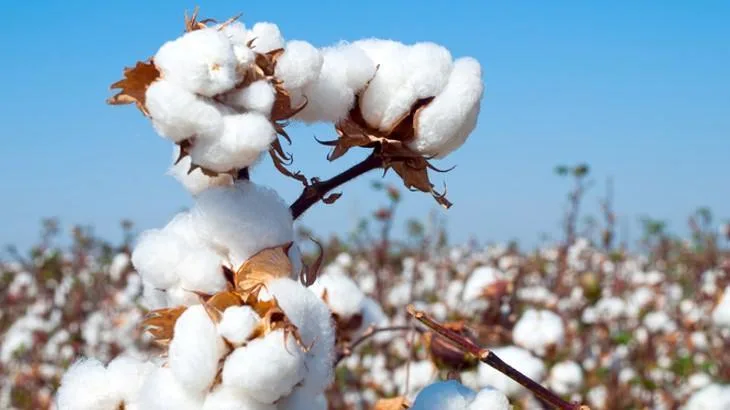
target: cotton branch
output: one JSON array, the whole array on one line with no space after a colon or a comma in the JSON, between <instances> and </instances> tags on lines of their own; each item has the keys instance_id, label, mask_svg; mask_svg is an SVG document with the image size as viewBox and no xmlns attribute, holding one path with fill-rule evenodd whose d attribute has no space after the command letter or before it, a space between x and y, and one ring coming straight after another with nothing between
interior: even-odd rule
<instances>
[{"instance_id":1,"label":"cotton branch","mask_svg":"<svg viewBox=\"0 0 730 410\"><path fill-rule=\"evenodd\" d=\"M456 347L468 354L472 355L484 363L492 367L528 389L540 399L554 408L562 410L590 410L589 407L576 403L571 403L564 400L559 396L523 374L500 359L498 356L488 349L482 347L471 340L443 326L424 312L416 310L412 304L407 307L408 313L427 327L450 342Z\"/></svg>"},{"instance_id":2,"label":"cotton branch","mask_svg":"<svg viewBox=\"0 0 730 410\"><path fill-rule=\"evenodd\" d=\"M298 198L290 207L293 218L297 219L313 205L324 198L332 190L343 184L348 182L369 171L382 167L383 163L382 159L374 153L372 153L359 163L337 175L327 180L322 181L316 180L311 184L306 186Z\"/></svg>"}]
</instances>

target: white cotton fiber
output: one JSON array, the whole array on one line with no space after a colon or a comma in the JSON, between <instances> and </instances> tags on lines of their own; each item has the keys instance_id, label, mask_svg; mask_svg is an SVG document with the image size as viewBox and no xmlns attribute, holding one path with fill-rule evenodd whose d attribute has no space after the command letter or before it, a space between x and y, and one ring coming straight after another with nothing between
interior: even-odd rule
<instances>
[{"instance_id":1,"label":"white cotton fiber","mask_svg":"<svg viewBox=\"0 0 730 410\"><path fill-rule=\"evenodd\" d=\"M225 172L235 169L240 169L252 165L263 151L267 151L275 138L276 132L266 116L253 112L241 114L224 116L223 133L217 138L196 140L190 152L193 163L218 172Z\"/></svg>"},{"instance_id":2,"label":"white cotton fiber","mask_svg":"<svg viewBox=\"0 0 730 410\"><path fill-rule=\"evenodd\" d=\"M159 50L153 59L156 66L161 72L163 78L194 93L211 97L229 90L234 87L238 79L236 68L237 61L228 36L215 28L207 28L189 32L175 40L165 43Z\"/></svg>"},{"instance_id":3,"label":"white cotton fiber","mask_svg":"<svg viewBox=\"0 0 730 410\"><path fill-rule=\"evenodd\" d=\"M184 241L188 246L197 248L201 247L205 247L206 244L198 235L193 224L193 218L191 212L187 211L183 211L175 215L172 219L163 229L164 232L169 233L178 237Z\"/></svg>"},{"instance_id":4,"label":"white cotton fiber","mask_svg":"<svg viewBox=\"0 0 730 410\"><path fill-rule=\"evenodd\" d=\"M348 74L348 64L347 56L340 52L336 47L321 49L323 62L319 76L316 80L302 88L301 92L307 99L307 106L297 114L296 118L306 122L315 122L319 121L336 122L346 117L353 105L355 96L353 89L348 86L349 79Z\"/></svg>"},{"instance_id":5,"label":"white cotton fiber","mask_svg":"<svg viewBox=\"0 0 730 410\"><path fill-rule=\"evenodd\" d=\"M433 383L422 390L417 396L410 410L465 410L470 402L476 397L476 393L467 387L456 381L452 380L448 381Z\"/></svg>"},{"instance_id":6,"label":"white cotton fiber","mask_svg":"<svg viewBox=\"0 0 730 410\"><path fill-rule=\"evenodd\" d=\"M249 181L237 181L233 187L216 187L208 189L198 196L194 209L192 210L194 226L200 237L214 248L229 255L232 266L238 266L255 254L265 248L281 245L293 241L294 237L292 216L287 205L279 195L272 189L257 185Z\"/></svg>"},{"instance_id":7,"label":"white cotton fiber","mask_svg":"<svg viewBox=\"0 0 730 410\"><path fill-rule=\"evenodd\" d=\"M204 249L195 249L185 255L179 266L178 271L181 287L186 290L200 292L208 294L213 294L223 290L226 285L226 279L222 269L223 263L221 256L211 250L203 248Z\"/></svg>"},{"instance_id":8,"label":"white cotton fiber","mask_svg":"<svg viewBox=\"0 0 730 410\"><path fill-rule=\"evenodd\" d=\"M541 382L545 375L545 365L541 360L535 357L527 350L513 346L508 346L491 349L500 359L536 382ZM516 397L524 392L525 388L513 381L502 373L483 363L480 363L478 369L479 384L483 386L493 386L506 395L510 397Z\"/></svg>"},{"instance_id":9,"label":"white cotton fiber","mask_svg":"<svg viewBox=\"0 0 730 410\"><path fill-rule=\"evenodd\" d=\"M444 47L431 43L419 43L408 47L404 50L405 55L399 57L398 62L388 61L388 66L382 70L378 70L374 80L364 92L360 102L364 118L373 127L383 130L391 129L399 119L408 114L413 106L418 100L438 95L447 83L452 66L451 54Z\"/></svg>"},{"instance_id":10,"label":"white cotton fiber","mask_svg":"<svg viewBox=\"0 0 730 410\"><path fill-rule=\"evenodd\" d=\"M241 345L245 342L261 319L250 306L233 306L228 308L223 312L221 321L217 327L219 335L224 338L230 343L237 346Z\"/></svg>"},{"instance_id":11,"label":"white cotton fiber","mask_svg":"<svg viewBox=\"0 0 730 410\"><path fill-rule=\"evenodd\" d=\"M314 46L307 42L303 41L294 40L287 42L284 53L278 58L275 71L275 76L282 81L285 89L298 89L310 83L318 78L323 62L323 58L319 51Z\"/></svg>"},{"instance_id":12,"label":"white cotton fiber","mask_svg":"<svg viewBox=\"0 0 730 410\"><path fill-rule=\"evenodd\" d=\"M132 253L132 262L135 268L145 281L160 289L166 289L172 286L178 281L177 268L185 254L190 251L189 246L179 237L163 230L152 229L142 232Z\"/></svg>"},{"instance_id":13,"label":"white cotton fiber","mask_svg":"<svg viewBox=\"0 0 730 410\"><path fill-rule=\"evenodd\" d=\"M181 410L200 410L203 404L204 396L201 392L197 392L182 386L176 379L171 369L167 367L157 367L149 375L140 391L137 405L140 410L166 410L170 409Z\"/></svg>"},{"instance_id":14,"label":"white cotton fiber","mask_svg":"<svg viewBox=\"0 0 730 410\"><path fill-rule=\"evenodd\" d=\"M246 67L253 63L255 60L255 53L247 45L249 39L247 31L244 24L239 21L235 21L227 24L223 27L222 31L228 38L232 46L239 68Z\"/></svg>"},{"instance_id":15,"label":"white cotton fiber","mask_svg":"<svg viewBox=\"0 0 730 410\"><path fill-rule=\"evenodd\" d=\"M95 359L83 359L74 363L67 371L62 378L56 399L56 404L59 410L117 410L122 399L120 394L113 390L109 382L107 371L102 363Z\"/></svg>"},{"instance_id":16,"label":"white cotton fiber","mask_svg":"<svg viewBox=\"0 0 730 410\"><path fill-rule=\"evenodd\" d=\"M224 386L220 386L207 396L204 404L202 410L277 410L276 405L261 403L253 399L234 388Z\"/></svg>"},{"instance_id":17,"label":"white cotton fiber","mask_svg":"<svg viewBox=\"0 0 730 410\"><path fill-rule=\"evenodd\" d=\"M249 111L255 111L269 118L275 101L276 95L274 88L268 80L258 80L243 88L237 89L226 95L226 101L230 104L241 109Z\"/></svg>"},{"instance_id":18,"label":"white cotton fiber","mask_svg":"<svg viewBox=\"0 0 730 410\"><path fill-rule=\"evenodd\" d=\"M712 312L712 321L715 326L721 328L730 328L730 286L725 288L722 294L722 297L719 302L715 307Z\"/></svg>"},{"instance_id":19,"label":"white cotton fiber","mask_svg":"<svg viewBox=\"0 0 730 410\"><path fill-rule=\"evenodd\" d=\"M155 366L152 362L143 362L130 356L124 355L116 358L109 363L107 367L107 374L110 385L119 395L126 405L136 403L140 389L142 388L148 374L152 372Z\"/></svg>"},{"instance_id":20,"label":"white cotton fiber","mask_svg":"<svg viewBox=\"0 0 730 410\"><path fill-rule=\"evenodd\" d=\"M483 266L475 269L469 277L463 287L463 301L471 301L481 298L484 291L488 286L496 282L504 277L504 273L497 269L490 266Z\"/></svg>"},{"instance_id":21,"label":"white cotton fiber","mask_svg":"<svg viewBox=\"0 0 730 410\"><path fill-rule=\"evenodd\" d=\"M547 310L542 310L528 309L522 315L516 324L513 330L513 337L514 343L522 347L526 348L539 355L544 355L550 346L557 346L563 342L565 331L563 321L558 315L551 311Z\"/></svg>"},{"instance_id":22,"label":"white cotton fiber","mask_svg":"<svg viewBox=\"0 0 730 410\"><path fill-rule=\"evenodd\" d=\"M492 410L510 410L511 408L509 401L503 393L491 387L486 387L477 393L477 395L467 408L467 410L483 410L487 409Z\"/></svg>"},{"instance_id":23,"label":"white cotton fiber","mask_svg":"<svg viewBox=\"0 0 730 410\"><path fill-rule=\"evenodd\" d=\"M284 40L280 31L277 25L269 22L259 22L253 26L248 35L249 41L253 39L252 48L255 52L262 54L284 47Z\"/></svg>"},{"instance_id":24,"label":"white cotton fiber","mask_svg":"<svg viewBox=\"0 0 730 410\"><path fill-rule=\"evenodd\" d=\"M267 286L269 291L289 319L298 329L302 341L305 346L311 346L310 350L304 353L306 363L307 375L303 385L307 390L313 392L321 392L332 382L335 338L335 334L330 311L324 302L300 283L290 279L282 278L270 282Z\"/></svg>"},{"instance_id":25,"label":"white cotton fiber","mask_svg":"<svg viewBox=\"0 0 730 410\"><path fill-rule=\"evenodd\" d=\"M167 174L172 176L185 187L186 190L194 196L212 186L220 186L231 185L233 182L233 177L229 174L222 174L212 177L204 174L199 168L189 172L192 162L190 156L185 156L176 164L173 163L168 170ZM175 145L174 152L174 160L178 159L179 147Z\"/></svg>"},{"instance_id":26,"label":"white cotton fiber","mask_svg":"<svg viewBox=\"0 0 730 410\"><path fill-rule=\"evenodd\" d=\"M429 105L420 111L416 119L416 138L409 144L410 148L422 154L441 158L461 146L475 127L484 88L481 67L478 61L469 57L456 59L453 65L453 69L444 88Z\"/></svg>"},{"instance_id":27,"label":"white cotton fiber","mask_svg":"<svg viewBox=\"0 0 730 410\"><path fill-rule=\"evenodd\" d=\"M564 361L556 364L551 368L548 380L549 387L559 395L567 395L575 393L582 387L583 381L583 373L581 368L575 361Z\"/></svg>"},{"instance_id":28,"label":"white cotton fiber","mask_svg":"<svg viewBox=\"0 0 730 410\"><path fill-rule=\"evenodd\" d=\"M223 129L223 116L216 106L169 81L163 79L153 82L146 91L146 107L152 120L152 124L159 134L175 142L179 142L195 136L212 136L219 135Z\"/></svg>"},{"instance_id":29,"label":"white cotton fiber","mask_svg":"<svg viewBox=\"0 0 730 410\"><path fill-rule=\"evenodd\" d=\"M263 403L272 403L291 392L294 387L304 379L306 372L302 351L291 335L286 338L283 330L277 330L261 338L255 339L245 346L236 349L229 355L224 363L222 377L223 385L237 389L249 396Z\"/></svg>"},{"instance_id":30,"label":"white cotton fiber","mask_svg":"<svg viewBox=\"0 0 730 410\"><path fill-rule=\"evenodd\" d=\"M168 360L169 366L178 382L187 389L197 393L202 393L209 388L218 370L218 363L226 350L225 344L218 334L215 324L213 323L202 305L196 305L188 308L177 320L174 327L174 335L169 347L169 355Z\"/></svg>"},{"instance_id":31,"label":"white cotton fiber","mask_svg":"<svg viewBox=\"0 0 730 410\"><path fill-rule=\"evenodd\" d=\"M330 271L325 274L319 276L317 280L309 289L313 292L321 297L326 294L326 302L334 313L338 314L341 318L346 319L362 312L363 305L365 298L364 294L353 280L342 273L338 271Z\"/></svg>"}]
</instances>

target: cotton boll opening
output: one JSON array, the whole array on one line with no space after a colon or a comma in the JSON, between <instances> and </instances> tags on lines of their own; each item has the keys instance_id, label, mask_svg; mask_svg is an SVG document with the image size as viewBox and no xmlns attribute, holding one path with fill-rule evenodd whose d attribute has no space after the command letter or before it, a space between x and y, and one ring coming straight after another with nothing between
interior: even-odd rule
<instances>
[{"instance_id":1,"label":"cotton boll opening","mask_svg":"<svg viewBox=\"0 0 730 410\"><path fill-rule=\"evenodd\" d=\"M262 319L248 306L233 306L228 308L223 312L221 321L217 327L218 333L230 343L236 346L239 346L245 343L247 339L251 334L257 324Z\"/></svg>"},{"instance_id":2,"label":"cotton boll opening","mask_svg":"<svg viewBox=\"0 0 730 410\"><path fill-rule=\"evenodd\" d=\"M151 117L153 126L160 135L169 139L174 142L179 142L198 135L219 135L223 129L223 118L216 106L200 98L167 80L163 79L151 83L146 92L146 107Z\"/></svg>"},{"instance_id":3,"label":"cotton boll opening","mask_svg":"<svg viewBox=\"0 0 730 410\"><path fill-rule=\"evenodd\" d=\"M218 363L226 350L225 344L218 334L215 324L213 323L202 305L195 305L186 309L176 322L174 328L174 335L169 347L169 365L176 379L182 386L195 392L203 392L210 387L218 371Z\"/></svg>"},{"instance_id":4,"label":"cotton boll opening","mask_svg":"<svg viewBox=\"0 0 730 410\"><path fill-rule=\"evenodd\" d=\"M295 386L304 379L306 372L301 348L297 345L293 337L285 337L284 330L277 330L262 338L254 339L245 346L235 349L227 358L223 367L222 379L223 385L240 390L243 393L263 403L272 403L291 392ZM256 362L260 365L251 365Z\"/></svg>"},{"instance_id":5,"label":"cotton boll opening","mask_svg":"<svg viewBox=\"0 0 730 410\"><path fill-rule=\"evenodd\" d=\"M178 282L177 269L184 255L191 250L182 238L163 230L149 230L143 232L140 236L132 254L132 264L145 281L160 289L168 289Z\"/></svg>"},{"instance_id":6,"label":"cotton boll opening","mask_svg":"<svg viewBox=\"0 0 730 410\"><path fill-rule=\"evenodd\" d=\"M272 125L266 117L260 114L251 112L237 115L228 115L224 117L224 125L223 132L219 139L202 139L196 140L190 152L193 163L217 172L225 172L250 166L256 161L262 152L268 150L269 146L276 136L276 132Z\"/></svg>"},{"instance_id":7,"label":"cotton boll opening","mask_svg":"<svg viewBox=\"0 0 730 410\"><path fill-rule=\"evenodd\" d=\"M260 80L252 83L246 87L236 90L226 95L226 101L230 104L244 110L255 111L269 118L276 98L276 93L273 86L267 80Z\"/></svg>"},{"instance_id":8,"label":"cotton boll opening","mask_svg":"<svg viewBox=\"0 0 730 410\"><path fill-rule=\"evenodd\" d=\"M206 249L198 249L187 254L182 260L178 270L181 287L187 290L192 291L201 292L207 294L213 294L223 290L226 285L226 279L222 271L223 261L221 256L210 250Z\"/></svg>"},{"instance_id":9,"label":"cotton boll opening","mask_svg":"<svg viewBox=\"0 0 730 410\"><path fill-rule=\"evenodd\" d=\"M249 181L237 181L233 187L215 187L207 190L199 195L192 213L195 228L201 238L213 248L229 255L229 261L233 266L237 267L263 249L281 245L293 241L294 234L292 217L288 206L276 192L268 188L254 184Z\"/></svg>"},{"instance_id":10,"label":"cotton boll opening","mask_svg":"<svg viewBox=\"0 0 730 410\"><path fill-rule=\"evenodd\" d=\"M475 126L484 87L481 77L481 66L474 58L464 57L456 60L446 85L441 93L437 95L431 103L420 111L416 119L416 138L409 144L410 148L425 155L431 155L441 158L462 145Z\"/></svg>"},{"instance_id":11,"label":"cotton boll opening","mask_svg":"<svg viewBox=\"0 0 730 410\"><path fill-rule=\"evenodd\" d=\"M156 66L161 72L164 78L194 93L211 97L229 90L234 87L238 79L238 75L236 69L237 61L228 36L215 28L207 28L188 32L176 40L165 43L159 50L153 59Z\"/></svg>"},{"instance_id":12,"label":"cotton boll opening","mask_svg":"<svg viewBox=\"0 0 730 410\"><path fill-rule=\"evenodd\" d=\"M279 57L277 61L275 74L277 78L283 81L283 84L286 89L298 89L310 83L318 78L323 62L323 58L319 51L308 42L295 40L287 42L285 52Z\"/></svg>"},{"instance_id":13,"label":"cotton boll opening","mask_svg":"<svg viewBox=\"0 0 730 410\"><path fill-rule=\"evenodd\" d=\"M252 49L256 52L262 54L284 47L284 39L277 25L269 22L259 22L254 25L249 33L248 38L249 41L253 40Z\"/></svg>"}]
</instances>

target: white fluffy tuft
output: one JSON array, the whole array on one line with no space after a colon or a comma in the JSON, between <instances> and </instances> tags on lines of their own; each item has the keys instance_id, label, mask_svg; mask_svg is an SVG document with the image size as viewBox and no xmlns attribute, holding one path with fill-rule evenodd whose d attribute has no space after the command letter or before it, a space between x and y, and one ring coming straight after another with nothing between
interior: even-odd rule
<instances>
[{"instance_id":1,"label":"white fluffy tuft","mask_svg":"<svg viewBox=\"0 0 730 410\"><path fill-rule=\"evenodd\" d=\"M277 25L269 22L259 22L254 25L249 33L248 38L249 41L253 40L252 49L256 52L262 54L284 47L284 40L280 31Z\"/></svg>"},{"instance_id":2,"label":"white fluffy tuft","mask_svg":"<svg viewBox=\"0 0 730 410\"><path fill-rule=\"evenodd\" d=\"M313 46L309 42L294 40L287 43L285 51L277 61L275 74L278 79L282 80L285 88L290 89L298 89L310 83L319 77L320 70L323 64L323 58L320 52Z\"/></svg>"},{"instance_id":3,"label":"white fluffy tuft","mask_svg":"<svg viewBox=\"0 0 730 410\"><path fill-rule=\"evenodd\" d=\"M147 89L145 106L149 112L154 127L160 135L176 143L195 136L217 136L223 131L223 119L222 115L216 106L208 102L175 84L165 79L161 79L152 83Z\"/></svg>"}]
</instances>

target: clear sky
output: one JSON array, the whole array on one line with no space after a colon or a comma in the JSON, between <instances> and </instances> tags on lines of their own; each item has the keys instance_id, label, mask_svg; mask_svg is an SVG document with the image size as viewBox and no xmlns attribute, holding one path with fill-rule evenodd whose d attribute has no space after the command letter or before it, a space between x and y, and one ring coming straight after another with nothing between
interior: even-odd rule
<instances>
[{"instance_id":1,"label":"clear sky","mask_svg":"<svg viewBox=\"0 0 730 410\"><path fill-rule=\"evenodd\" d=\"M28 1L5 3L1 44L4 58L1 81L0 242L28 246L37 238L40 217L59 216L66 227L74 223L93 224L99 234L111 239L119 238L118 220L130 217L140 229L162 226L179 208L190 205L190 198L172 178L164 175L171 157L171 147L132 106L105 106L110 84L120 78L123 67L153 54L160 45L181 33L183 12L200 4L202 15L222 19L243 12L243 22L270 21L277 23L287 39L304 39L318 46L367 37L391 38L405 42L432 41L445 45L456 56L472 55L482 63L486 88L479 125L463 148L437 165L458 167L449 173L433 177L438 187L446 180L454 207L446 213L452 237L459 242L473 235L484 240L516 239L533 244L540 232L557 232L567 183L551 173L557 163L589 162L599 183L609 176L614 178L616 208L622 219L635 222L642 213L669 220L671 228L683 230L687 214L700 205L710 206L719 216L730 217L730 2L719 1L521 2L499 1L229 1L114 1ZM368 185L377 173L349 185L336 205L315 207L302 221L320 233L345 231L353 226L355 218L374 208L381 199L373 196ZM364 155L356 151L331 165L325 159L327 150L313 142L313 136L331 137L333 130L322 127L292 127L294 163L308 175L330 176ZM275 173L267 159L253 174L255 181L275 187L289 200L296 198L300 187ZM407 193L402 214L424 215L437 206L427 194ZM601 183L587 200L586 208L597 212Z\"/></svg>"}]
</instances>

